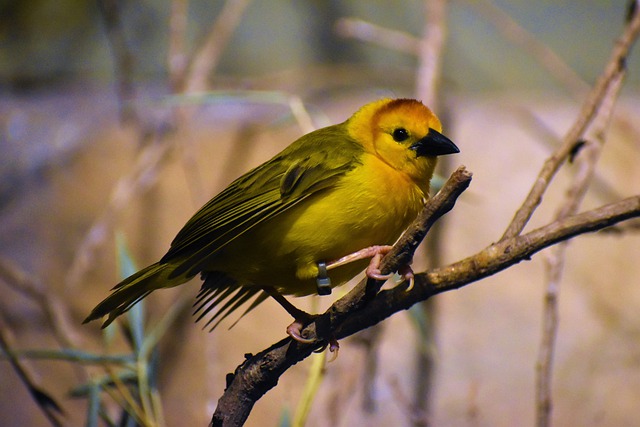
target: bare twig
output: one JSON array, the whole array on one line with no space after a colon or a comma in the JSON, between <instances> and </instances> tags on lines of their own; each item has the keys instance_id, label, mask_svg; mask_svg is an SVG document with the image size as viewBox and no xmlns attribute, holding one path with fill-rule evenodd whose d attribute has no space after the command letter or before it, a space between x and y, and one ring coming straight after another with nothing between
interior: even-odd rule
<instances>
[{"instance_id":1,"label":"bare twig","mask_svg":"<svg viewBox=\"0 0 640 427\"><path fill-rule=\"evenodd\" d=\"M169 62L176 67L171 75L173 83L174 93L184 93L188 94L210 90L209 79L214 72L233 32L238 26L246 8L250 4L250 0L226 0L222 9L213 23L204 41L193 55L187 64L182 63L187 54L177 49L184 48L182 36L179 31L183 18L179 16L186 13L186 6L179 4L187 0L175 0L171 21L173 30L172 35L174 51L170 51ZM206 200L205 193L197 160L198 156L192 140L188 134L182 133L179 138L184 171L194 203L197 207ZM188 128L192 109L185 106L174 108L175 118L178 124L178 132ZM175 59L178 63L172 64Z\"/></svg>"},{"instance_id":2,"label":"bare twig","mask_svg":"<svg viewBox=\"0 0 640 427\"><path fill-rule=\"evenodd\" d=\"M588 91L589 86L564 60L538 39L530 33L502 9L491 0L467 0L468 4L473 7L481 14L508 40L518 46L544 67L553 77L569 91L574 98L579 99ZM622 113L620 117L612 118L619 127L625 127L636 136L640 133L634 126L634 122L628 113ZM610 187L600 181L606 192L616 194ZM554 142L556 138L552 138Z\"/></svg>"},{"instance_id":3,"label":"bare twig","mask_svg":"<svg viewBox=\"0 0 640 427\"><path fill-rule=\"evenodd\" d=\"M120 2L116 0L98 0L99 9L105 25L107 36L111 47L114 60L114 73L116 77L118 101L119 100L120 118L123 123L131 122L137 122L138 118L135 110L131 102L135 95L133 80L133 56L129 48L124 32L121 19Z\"/></svg>"},{"instance_id":4,"label":"bare twig","mask_svg":"<svg viewBox=\"0 0 640 427\"><path fill-rule=\"evenodd\" d=\"M546 259L547 283L543 315L542 334L537 365L536 408L537 427L549 427L552 405L551 387L553 359L558 325L558 294L565 263L568 241L559 244L552 248ZM576 161L578 171L575 176L573 184L567 194L567 199L555 216L556 221L561 220L577 212L583 200L587 190L595 175L596 165L605 142L605 134L610 122L614 104L619 92L625 73L624 67L614 78L593 125L598 127L594 133L594 141L588 140L585 146L581 148Z\"/></svg>"},{"instance_id":5,"label":"bare twig","mask_svg":"<svg viewBox=\"0 0 640 427\"><path fill-rule=\"evenodd\" d=\"M441 78L443 58L443 51L447 35L447 0L425 0L423 4L425 15L425 22L422 38L419 45L419 62L416 85L416 96L443 118L444 108L441 104ZM422 345L415 346L415 376L412 408L411 413L425 416L411 416L411 423L417 427L427 427L429 419L429 408L431 397L431 390L435 368L434 352L424 350L435 346L435 339L437 315L436 300L429 299L419 304L416 308L421 311L423 322L416 330L420 332L419 341ZM427 242L428 259L430 267L439 265L442 251L441 243L444 229L436 226ZM439 166L442 173L448 172L449 159L445 157L439 160Z\"/></svg>"},{"instance_id":6,"label":"bare twig","mask_svg":"<svg viewBox=\"0 0 640 427\"><path fill-rule=\"evenodd\" d=\"M226 0L224 6L201 47L195 55L189 66L184 87L184 92L189 93L203 91L208 89L208 80L212 72L217 66L222 53L231 35L239 23L247 6L250 4L250 0Z\"/></svg>"},{"instance_id":7,"label":"bare twig","mask_svg":"<svg viewBox=\"0 0 640 427\"><path fill-rule=\"evenodd\" d=\"M381 291L372 301L359 311L353 313L335 332L337 338L342 338L351 334L360 329L376 323L401 310L406 309L418 302L437 294L454 290L494 274L522 261L530 259L532 255L547 247L582 234L600 230L628 219L640 217L640 194L599 208L565 218L534 230L528 233L495 243L475 254L462 260L446 266L432 269L416 275L416 282L413 289L407 290L406 286L398 286L392 289Z\"/></svg>"},{"instance_id":8,"label":"bare twig","mask_svg":"<svg viewBox=\"0 0 640 427\"><path fill-rule=\"evenodd\" d=\"M468 0L467 4L473 7L482 15L508 40L520 48L544 67L549 73L554 78L561 84L576 98L580 97L589 90L589 85L559 56L543 43L525 29L507 13L490 0Z\"/></svg>"},{"instance_id":9,"label":"bare twig","mask_svg":"<svg viewBox=\"0 0 640 427\"><path fill-rule=\"evenodd\" d=\"M101 0L99 3L110 41L116 69L115 73L123 121L133 122L136 126L137 142L142 149L139 153L132 171L117 182L110 195L109 203L102 213L95 221L76 251L73 261L66 278L67 287L73 287L80 283L86 272L94 262L97 250L110 233L121 210L128 205L133 196L140 194L149 189L155 184L160 167L173 146L165 139L173 130L173 123L169 118L155 127L142 122L133 107L132 101L134 96L133 83L133 56L130 51L124 33L119 2L114 0ZM173 33L176 39L181 35L174 22ZM176 41L172 46L181 44Z\"/></svg>"},{"instance_id":10,"label":"bare twig","mask_svg":"<svg viewBox=\"0 0 640 427\"><path fill-rule=\"evenodd\" d=\"M570 154L577 141L583 138L585 131L591 122L619 72L623 67L627 56L640 31L640 13L636 13L633 19L625 29L622 35L617 41L610 58L603 73L593 88L583 105L577 120L565 136L561 145L555 153L546 160L540 173L523 204L516 213L501 239L504 240L520 234L539 205L546 190L553 177Z\"/></svg>"},{"instance_id":11,"label":"bare twig","mask_svg":"<svg viewBox=\"0 0 640 427\"><path fill-rule=\"evenodd\" d=\"M546 123L534 114L532 110L525 108L520 108L514 105L513 110L517 119L523 129L530 130L531 133L542 146L551 150L556 146L557 142L561 138L552 129L548 127ZM595 195L604 201L621 199L622 197L618 189L608 182L601 175L594 175L590 186Z\"/></svg>"},{"instance_id":12,"label":"bare twig","mask_svg":"<svg viewBox=\"0 0 640 427\"><path fill-rule=\"evenodd\" d=\"M186 36L188 13L188 0L172 0L169 22L169 42L167 58L167 65L172 92L176 93L180 91L180 88L184 80L188 64L188 58L186 50Z\"/></svg>"},{"instance_id":13,"label":"bare twig","mask_svg":"<svg viewBox=\"0 0 640 427\"><path fill-rule=\"evenodd\" d=\"M393 30L382 27L357 18L342 18L336 21L335 30L338 35L347 38L354 38L366 42L372 43L389 49L406 53L413 55L418 56L420 51L420 39L401 31Z\"/></svg>"},{"instance_id":14,"label":"bare twig","mask_svg":"<svg viewBox=\"0 0 640 427\"><path fill-rule=\"evenodd\" d=\"M11 348L5 334L3 322L0 322L0 350L5 353L13 369L26 388L37 405L41 410L52 426L56 427L64 425L59 418L64 413L56 400L47 392L36 384L33 380L28 368L24 363L20 361Z\"/></svg>"},{"instance_id":15,"label":"bare twig","mask_svg":"<svg viewBox=\"0 0 640 427\"><path fill-rule=\"evenodd\" d=\"M440 111L439 104L438 89L441 81L442 63L443 57L442 53L445 42L447 29L446 26L447 0L424 0L425 20L425 24L423 36L419 44L419 65L417 77L416 92L419 98L434 111Z\"/></svg>"},{"instance_id":16,"label":"bare twig","mask_svg":"<svg viewBox=\"0 0 640 427\"><path fill-rule=\"evenodd\" d=\"M53 293L36 277L29 274L7 259L0 258L0 281L4 282L12 289L20 293L36 303L45 315L46 323L51 326L54 336L62 347L72 347L80 341L77 333L66 316L67 310L64 305L57 296Z\"/></svg>"}]
</instances>

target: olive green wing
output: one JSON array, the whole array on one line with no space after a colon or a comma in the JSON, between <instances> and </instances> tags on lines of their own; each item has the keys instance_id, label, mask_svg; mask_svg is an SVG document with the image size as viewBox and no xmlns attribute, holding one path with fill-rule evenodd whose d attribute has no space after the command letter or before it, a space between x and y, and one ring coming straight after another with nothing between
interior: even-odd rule
<instances>
[{"instance_id":1,"label":"olive green wing","mask_svg":"<svg viewBox=\"0 0 640 427\"><path fill-rule=\"evenodd\" d=\"M335 125L312 132L302 137L270 160L239 178L201 208L187 223L172 242L170 249L160 262L173 264L174 268L171 277L184 276L191 277L203 270L215 254L235 239L250 231L253 227L282 213L319 191L333 186L347 172L360 164L363 151L362 146L348 136L344 125Z\"/></svg>"}]
</instances>

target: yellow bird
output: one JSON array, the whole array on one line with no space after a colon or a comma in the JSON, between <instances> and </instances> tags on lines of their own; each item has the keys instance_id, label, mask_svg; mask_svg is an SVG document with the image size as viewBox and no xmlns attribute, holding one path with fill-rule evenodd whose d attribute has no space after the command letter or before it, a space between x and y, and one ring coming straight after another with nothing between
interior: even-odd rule
<instances>
[{"instance_id":1,"label":"yellow bird","mask_svg":"<svg viewBox=\"0 0 640 427\"><path fill-rule=\"evenodd\" d=\"M288 302L282 295L329 294L332 287L344 284L367 266L366 258L374 256L377 262L420 211L428 197L429 186L438 156L460 152L455 144L441 133L441 123L431 110L418 101L410 99L383 99L365 105L345 122L317 130L301 137L270 160L243 175L203 206L182 228L161 260L137 272L114 287L111 294L91 311L84 323L109 315L103 328L154 290L177 286L200 274L204 281L196 303L200 317L213 313L207 324L216 321L212 329L237 308L256 297L244 315L271 295L297 320L286 330L293 338L304 341L299 332L308 316ZM373 264L367 271L370 276L381 277Z\"/></svg>"}]
</instances>

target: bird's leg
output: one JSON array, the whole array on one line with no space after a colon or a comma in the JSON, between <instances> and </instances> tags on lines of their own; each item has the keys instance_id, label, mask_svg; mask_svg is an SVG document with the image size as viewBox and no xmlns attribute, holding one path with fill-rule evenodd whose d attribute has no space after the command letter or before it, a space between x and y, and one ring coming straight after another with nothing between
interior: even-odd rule
<instances>
[{"instance_id":1,"label":"bird's leg","mask_svg":"<svg viewBox=\"0 0 640 427\"><path fill-rule=\"evenodd\" d=\"M273 287L264 287L263 290L272 297L294 318L294 322L289 325L286 330L289 336L299 342L309 344L315 341L302 337L301 332L302 329L311 322L314 316L296 307L291 303Z\"/></svg>"},{"instance_id":2,"label":"bird's leg","mask_svg":"<svg viewBox=\"0 0 640 427\"><path fill-rule=\"evenodd\" d=\"M387 280L393 276L392 274L385 275L381 274L380 268L380 264L383 256L390 252L393 246L385 245L377 245L366 248L345 256L335 261L330 262L326 264L326 269L329 270L348 263L367 258L371 258L370 263L366 270L367 277L379 280ZM408 265L402 267L399 271L403 278L410 281L409 289L413 287L414 278L412 268Z\"/></svg>"}]
</instances>

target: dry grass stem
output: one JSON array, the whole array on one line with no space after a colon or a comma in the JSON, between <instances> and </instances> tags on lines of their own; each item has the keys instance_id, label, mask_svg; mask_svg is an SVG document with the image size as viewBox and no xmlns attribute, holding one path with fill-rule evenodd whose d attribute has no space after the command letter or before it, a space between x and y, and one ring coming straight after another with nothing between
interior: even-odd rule
<instances>
[{"instance_id":1,"label":"dry grass stem","mask_svg":"<svg viewBox=\"0 0 640 427\"><path fill-rule=\"evenodd\" d=\"M64 414L60 406L53 398L32 379L37 376L32 373L32 369L24 362L19 359L13 351L11 346L9 337L7 336L2 314L0 314L0 350L6 357L17 376L26 387L35 403L42 412L51 425L55 427L60 427L64 424L60 421Z\"/></svg>"}]
</instances>

